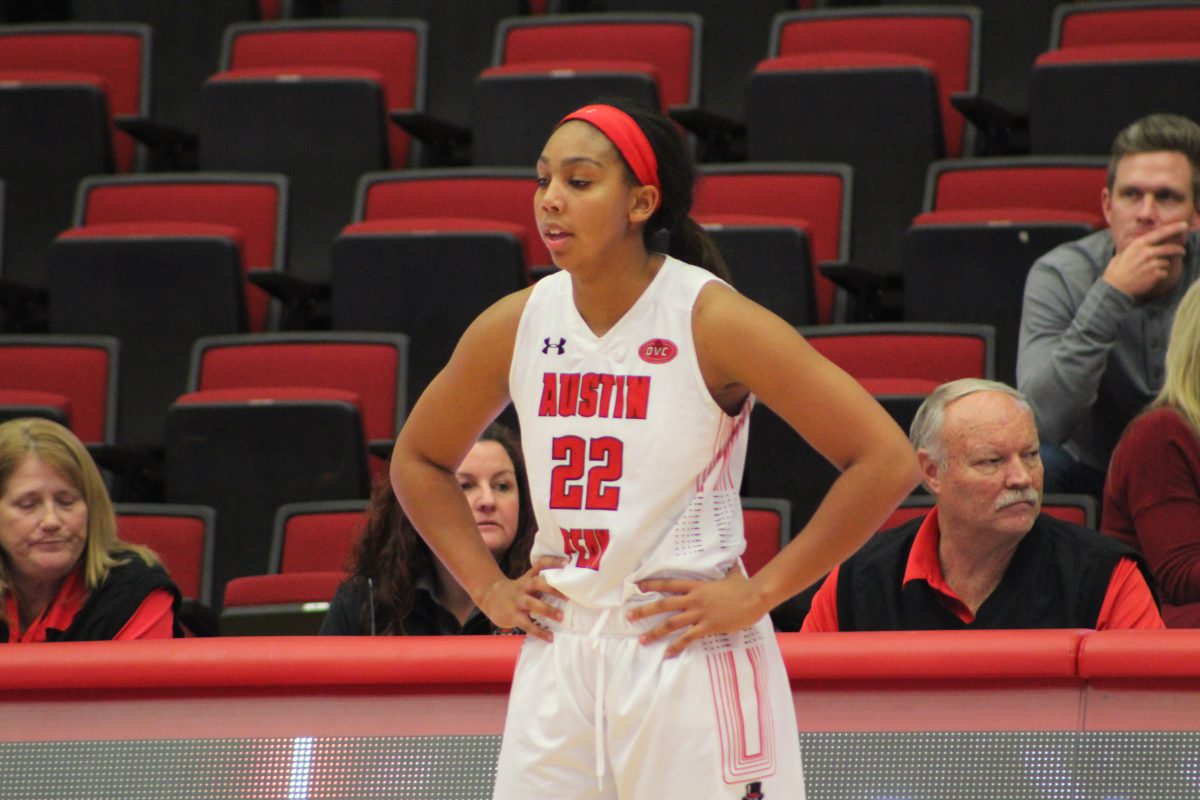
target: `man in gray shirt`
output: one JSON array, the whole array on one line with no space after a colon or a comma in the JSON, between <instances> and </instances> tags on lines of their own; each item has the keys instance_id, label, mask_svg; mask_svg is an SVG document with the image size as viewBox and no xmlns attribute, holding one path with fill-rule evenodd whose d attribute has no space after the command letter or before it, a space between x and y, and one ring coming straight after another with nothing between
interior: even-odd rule
<instances>
[{"instance_id":1,"label":"man in gray shirt","mask_svg":"<svg viewBox=\"0 0 1200 800\"><path fill-rule=\"evenodd\" d=\"M1046 492L1084 492L1100 497L1111 453L1126 424L1153 398L1162 384L1167 337L1176 307L1189 285L1200 276L1200 125L1179 115L1155 114L1132 123L1115 140L1101 205L1109 228L1056 248L1035 262L1027 278L1022 311L1017 368L1018 387L1032 402L1041 439Z\"/></svg>"}]
</instances>

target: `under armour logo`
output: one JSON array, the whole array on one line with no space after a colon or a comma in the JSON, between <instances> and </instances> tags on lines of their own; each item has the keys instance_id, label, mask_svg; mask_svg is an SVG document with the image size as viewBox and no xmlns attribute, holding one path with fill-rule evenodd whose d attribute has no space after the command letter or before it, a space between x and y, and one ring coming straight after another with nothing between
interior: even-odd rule
<instances>
[{"instance_id":1,"label":"under armour logo","mask_svg":"<svg viewBox=\"0 0 1200 800\"><path fill-rule=\"evenodd\" d=\"M544 354L548 354L553 347L558 355L563 355L565 351L565 347L566 339L560 337L557 343L552 342L550 338L546 337L544 340L544 345L541 351Z\"/></svg>"},{"instance_id":2,"label":"under armour logo","mask_svg":"<svg viewBox=\"0 0 1200 800\"><path fill-rule=\"evenodd\" d=\"M766 794L761 791L762 782L754 782L746 785L747 790L743 800L763 800Z\"/></svg>"}]
</instances>

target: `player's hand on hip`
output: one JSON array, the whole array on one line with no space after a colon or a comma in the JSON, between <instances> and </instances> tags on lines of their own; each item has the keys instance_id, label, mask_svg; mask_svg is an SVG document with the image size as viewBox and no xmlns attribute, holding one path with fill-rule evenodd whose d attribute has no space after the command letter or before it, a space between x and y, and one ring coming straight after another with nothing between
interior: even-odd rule
<instances>
[{"instance_id":1,"label":"player's hand on hip","mask_svg":"<svg viewBox=\"0 0 1200 800\"><path fill-rule=\"evenodd\" d=\"M486 589L480 599L480 610L500 629L519 628L527 634L546 641L552 641L552 634L533 619L534 614L550 619L562 620L562 612L543 598L550 596L565 599L563 595L546 581L540 574L543 570L561 566L566 560L543 557L538 559L530 569L517 579L502 579L495 582Z\"/></svg>"},{"instance_id":2,"label":"player's hand on hip","mask_svg":"<svg viewBox=\"0 0 1200 800\"><path fill-rule=\"evenodd\" d=\"M754 625L761 616L758 605L751 601L752 592L749 580L735 567L722 580L704 581L681 579L649 579L638 582L637 587L644 592L660 592L668 596L639 605L627 614L629 620L637 620L665 613L670 614L660 624L643 634L638 638L644 645L654 642L680 631L684 631L666 648L668 658L677 655L693 642L705 636L739 631Z\"/></svg>"}]
</instances>

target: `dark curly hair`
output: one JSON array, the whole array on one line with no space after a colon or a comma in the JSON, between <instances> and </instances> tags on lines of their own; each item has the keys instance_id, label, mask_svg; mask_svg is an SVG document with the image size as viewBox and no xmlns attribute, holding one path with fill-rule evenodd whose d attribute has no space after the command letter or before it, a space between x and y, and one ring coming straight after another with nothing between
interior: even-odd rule
<instances>
[{"instance_id":1,"label":"dark curly hair","mask_svg":"<svg viewBox=\"0 0 1200 800\"><path fill-rule=\"evenodd\" d=\"M375 629L379 635L405 634L403 622L411 612L414 588L420 578L433 572L433 553L402 510L385 472L375 481L365 526L349 557L348 570L361 587L373 583L373 595L360 609L360 628L370 630L370 601L374 601ZM507 577L515 579L530 568L529 556L536 528L521 448L514 433L502 424L492 423L478 440L496 442L503 447L513 464L518 488L519 508L517 531L512 543L498 565Z\"/></svg>"}]
</instances>

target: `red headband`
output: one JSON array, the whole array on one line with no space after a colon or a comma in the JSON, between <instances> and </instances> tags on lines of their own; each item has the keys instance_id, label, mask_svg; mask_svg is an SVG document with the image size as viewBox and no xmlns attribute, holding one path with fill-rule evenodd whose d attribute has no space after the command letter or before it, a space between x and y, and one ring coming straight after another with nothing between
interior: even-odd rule
<instances>
[{"instance_id":1,"label":"red headband","mask_svg":"<svg viewBox=\"0 0 1200 800\"><path fill-rule=\"evenodd\" d=\"M610 140L632 169L641 185L651 185L661 190L657 169L657 160L648 140L641 128L630 115L610 105L592 104L581 108L567 115L560 121L560 125L570 120L582 120L596 127Z\"/></svg>"}]
</instances>

